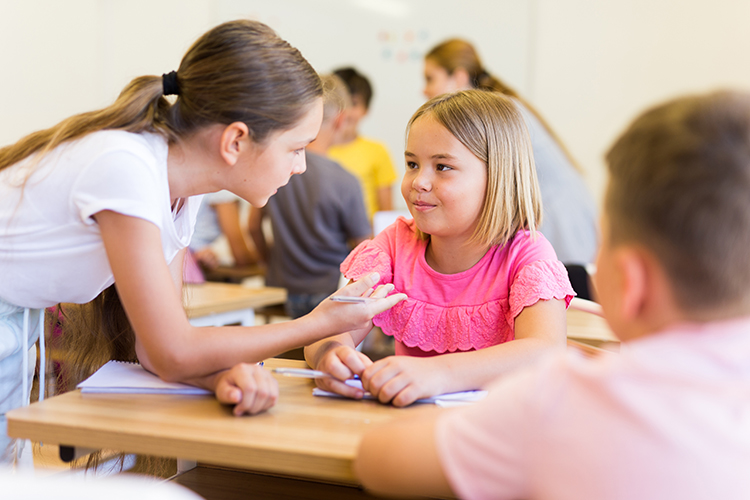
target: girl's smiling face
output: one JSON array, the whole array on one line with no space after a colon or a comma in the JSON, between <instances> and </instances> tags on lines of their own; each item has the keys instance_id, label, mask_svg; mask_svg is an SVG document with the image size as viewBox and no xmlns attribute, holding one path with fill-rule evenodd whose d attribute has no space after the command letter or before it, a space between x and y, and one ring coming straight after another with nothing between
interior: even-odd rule
<instances>
[{"instance_id":1,"label":"girl's smiling face","mask_svg":"<svg viewBox=\"0 0 750 500\"><path fill-rule=\"evenodd\" d=\"M418 228L433 237L453 238L458 237L468 239L473 235L484 205L487 182L487 166L443 126L427 114L416 120L410 128L405 154L406 170L402 183L402 194Z\"/></svg>"}]
</instances>

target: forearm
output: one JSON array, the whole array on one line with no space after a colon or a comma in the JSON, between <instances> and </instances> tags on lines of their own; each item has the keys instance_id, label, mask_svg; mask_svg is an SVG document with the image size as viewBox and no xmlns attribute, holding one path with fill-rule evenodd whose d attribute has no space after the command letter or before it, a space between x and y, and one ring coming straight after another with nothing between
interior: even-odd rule
<instances>
[{"instance_id":1,"label":"forearm","mask_svg":"<svg viewBox=\"0 0 750 500\"><path fill-rule=\"evenodd\" d=\"M307 345L334 331L327 331L328 326L320 323L314 318L307 316L293 321L249 327L232 326L212 327L185 327L182 332L168 341L158 336L150 336L142 343L138 341L137 352L144 365L166 380L193 383L195 379L203 378L242 362L255 363L289 350Z\"/></svg>"},{"instance_id":2,"label":"forearm","mask_svg":"<svg viewBox=\"0 0 750 500\"><path fill-rule=\"evenodd\" d=\"M443 393L456 392L466 390L481 389L499 377L522 367L530 364L544 355L560 348L557 342L545 339L535 338L524 338L515 340L498 345L475 351L447 354L432 358L441 365L441 372L450 375L444 378Z\"/></svg>"},{"instance_id":3,"label":"forearm","mask_svg":"<svg viewBox=\"0 0 750 500\"><path fill-rule=\"evenodd\" d=\"M392 210L393 206L392 201L392 193L391 186L384 187L378 188L377 193L378 210L383 211L387 211Z\"/></svg>"}]
</instances>

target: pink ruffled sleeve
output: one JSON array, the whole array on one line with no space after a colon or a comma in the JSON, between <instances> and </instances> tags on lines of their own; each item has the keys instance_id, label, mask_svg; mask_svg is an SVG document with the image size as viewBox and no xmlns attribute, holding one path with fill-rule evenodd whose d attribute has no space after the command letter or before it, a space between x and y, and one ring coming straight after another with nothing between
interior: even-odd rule
<instances>
[{"instance_id":1,"label":"pink ruffled sleeve","mask_svg":"<svg viewBox=\"0 0 750 500\"><path fill-rule=\"evenodd\" d=\"M563 264L557 260L539 260L526 265L522 268L513 282L510 289L509 304L510 306L507 319L508 323L513 327L515 318L526 307L533 305L539 300L564 299L567 307L575 294L573 290L566 270Z\"/></svg>"},{"instance_id":2,"label":"pink ruffled sleeve","mask_svg":"<svg viewBox=\"0 0 750 500\"><path fill-rule=\"evenodd\" d=\"M357 280L366 275L373 272L378 272L380 276L379 285L393 282L393 261L389 254L384 251L374 240L369 240L361 243L350 253L340 266L340 270L347 279L353 280Z\"/></svg>"}]
</instances>

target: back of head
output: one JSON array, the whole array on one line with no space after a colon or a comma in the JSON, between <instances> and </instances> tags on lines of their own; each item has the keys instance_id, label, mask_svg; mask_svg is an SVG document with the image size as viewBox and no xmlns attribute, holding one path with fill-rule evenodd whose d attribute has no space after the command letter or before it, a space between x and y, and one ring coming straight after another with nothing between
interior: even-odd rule
<instances>
[{"instance_id":1,"label":"back of head","mask_svg":"<svg viewBox=\"0 0 750 500\"><path fill-rule=\"evenodd\" d=\"M464 69L468 74L472 87L478 89L499 92L512 97L518 97L516 92L505 84L499 79L491 75L484 67L476 50L472 44L467 41L455 38L447 40L435 46L425 55L425 59L430 60L444 69L450 74L460 68Z\"/></svg>"},{"instance_id":2,"label":"back of head","mask_svg":"<svg viewBox=\"0 0 750 500\"><path fill-rule=\"evenodd\" d=\"M607 153L610 180L605 202L612 244L625 243L643 244L657 256L671 281L676 300L685 311L706 312L746 308L750 303L750 266L747 255L750 244L750 93L718 92L707 95L681 98L653 108L637 118Z\"/></svg>"},{"instance_id":3,"label":"back of head","mask_svg":"<svg viewBox=\"0 0 750 500\"><path fill-rule=\"evenodd\" d=\"M239 20L221 24L201 36L187 52L169 86L178 95L173 105L165 98L165 80L160 76L144 76L134 79L122 92L114 104L106 108L73 116L48 129L30 134L13 145L0 149L0 169L7 167L35 153L45 153L62 143L104 129L159 133L171 140L185 137L205 125L245 122L255 142L263 142L273 131L289 129L302 117L314 100L322 95L319 76L298 51L276 35L274 31L262 23L246 20Z\"/></svg>"},{"instance_id":4,"label":"back of head","mask_svg":"<svg viewBox=\"0 0 750 500\"><path fill-rule=\"evenodd\" d=\"M328 123L340 113L351 106L351 98L346 85L339 77L333 74L321 75L321 79L323 90L324 105L323 112L323 124Z\"/></svg>"},{"instance_id":5,"label":"back of head","mask_svg":"<svg viewBox=\"0 0 750 500\"><path fill-rule=\"evenodd\" d=\"M438 122L487 166L487 187L484 205L474 237L475 241L484 244L501 245L506 243L521 229L535 230L541 222L542 208L530 138L523 118L514 102L501 94L477 90L469 90L435 97L420 107L410 120L407 127L407 137L412 124L421 118L428 117Z\"/></svg>"},{"instance_id":6,"label":"back of head","mask_svg":"<svg viewBox=\"0 0 750 500\"><path fill-rule=\"evenodd\" d=\"M344 68L340 68L334 71L333 74L339 77L346 85L352 97L356 96L362 99L362 102L367 110L369 108L373 93L369 80L355 69L351 67Z\"/></svg>"}]
</instances>

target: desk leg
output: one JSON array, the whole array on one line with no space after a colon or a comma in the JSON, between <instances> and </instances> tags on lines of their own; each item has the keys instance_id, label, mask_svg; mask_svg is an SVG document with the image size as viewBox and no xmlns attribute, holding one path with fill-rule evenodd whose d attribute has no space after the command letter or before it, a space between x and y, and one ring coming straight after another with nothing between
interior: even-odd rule
<instances>
[{"instance_id":1,"label":"desk leg","mask_svg":"<svg viewBox=\"0 0 750 500\"><path fill-rule=\"evenodd\" d=\"M196 468L197 464L196 461L181 459L177 459L177 471L176 476Z\"/></svg>"},{"instance_id":2,"label":"desk leg","mask_svg":"<svg viewBox=\"0 0 750 500\"><path fill-rule=\"evenodd\" d=\"M59 447L59 453L60 459L64 462L68 463L90 454L99 450L95 449L91 449L82 447L77 447L61 445Z\"/></svg>"}]
</instances>

